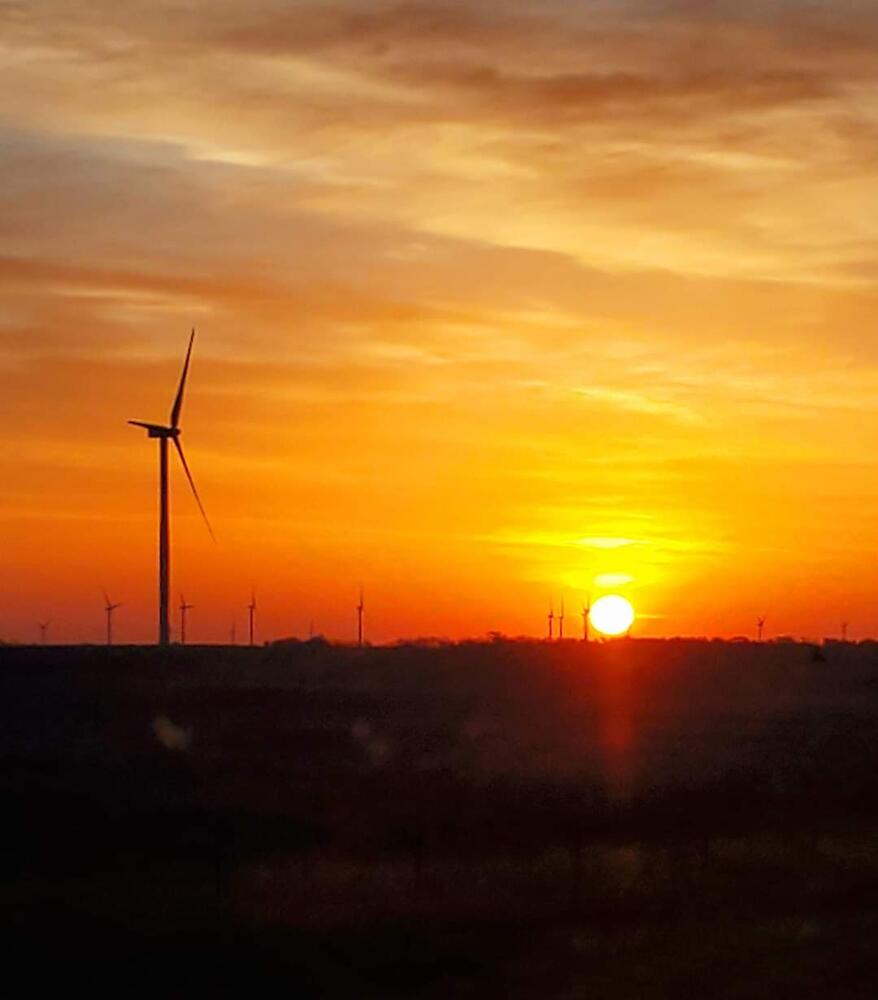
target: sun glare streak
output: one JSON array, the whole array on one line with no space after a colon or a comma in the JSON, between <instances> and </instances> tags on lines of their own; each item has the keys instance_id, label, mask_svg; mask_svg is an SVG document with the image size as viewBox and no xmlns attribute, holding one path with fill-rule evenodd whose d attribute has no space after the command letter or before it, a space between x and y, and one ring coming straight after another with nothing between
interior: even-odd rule
<instances>
[{"instance_id":1,"label":"sun glare streak","mask_svg":"<svg viewBox=\"0 0 878 1000\"><path fill-rule=\"evenodd\" d=\"M584 547L611 550L631 546L638 543L635 539L620 537L587 537L579 540L577 544Z\"/></svg>"},{"instance_id":2,"label":"sun glare streak","mask_svg":"<svg viewBox=\"0 0 878 1000\"><path fill-rule=\"evenodd\" d=\"M595 585L602 588L613 588L625 586L634 582L635 578L631 574L625 573L599 573L594 578Z\"/></svg>"}]
</instances>

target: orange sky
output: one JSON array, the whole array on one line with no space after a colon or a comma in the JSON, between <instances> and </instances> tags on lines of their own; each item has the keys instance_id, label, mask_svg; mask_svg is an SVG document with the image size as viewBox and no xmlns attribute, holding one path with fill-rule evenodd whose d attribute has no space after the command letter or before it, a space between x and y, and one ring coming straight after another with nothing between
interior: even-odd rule
<instances>
[{"instance_id":1,"label":"orange sky","mask_svg":"<svg viewBox=\"0 0 878 1000\"><path fill-rule=\"evenodd\" d=\"M874 0L646 3L635 0L420 3L47 0L0 5L0 393L2 560L0 638L30 640L48 617L55 641L100 639L104 588L125 605L116 621L119 641L150 641L155 634L156 446L124 421L166 419L190 325L199 330L183 427L187 453L220 542L214 547L175 468L172 590L193 602L191 639L225 640L233 617L242 636L251 582L258 588L260 639L317 630L337 639L353 637L358 582L365 583L370 637L542 633L550 598L576 609L585 593L624 592L639 609L638 634L752 634L762 613L768 634L835 635L845 618L854 637L878 633L878 335L878 212L878 4Z\"/></svg>"}]
</instances>

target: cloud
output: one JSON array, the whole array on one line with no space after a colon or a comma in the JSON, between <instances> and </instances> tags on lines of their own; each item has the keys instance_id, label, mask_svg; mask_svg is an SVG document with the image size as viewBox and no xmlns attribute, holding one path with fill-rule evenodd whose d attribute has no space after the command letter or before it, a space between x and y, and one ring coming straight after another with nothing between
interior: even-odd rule
<instances>
[{"instance_id":1,"label":"cloud","mask_svg":"<svg viewBox=\"0 0 878 1000\"><path fill-rule=\"evenodd\" d=\"M653 398L643 393L630 390L595 386L575 390L577 394L589 400L604 403L637 413L670 418L685 421L695 421L699 419L698 415L689 408L673 401Z\"/></svg>"},{"instance_id":2,"label":"cloud","mask_svg":"<svg viewBox=\"0 0 878 1000\"><path fill-rule=\"evenodd\" d=\"M797 4L762 12L711 4L707 12L688 6L598 5L587 15L571 4L517 4L492 12L477 4L218 4L206 21L199 5L48 5L8 17L17 102L5 104L5 114L31 127L78 131L89 143L132 142L130 183L145 195L162 192L169 164L142 171L147 147L179 150L194 210L212 193L211 218L195 212L191 228L204 234L203 254L233 241L220 222L231 209L238 219L270 202L281 219L293 208L440 235L560 252L588 265L806 281L853 280L857 272L822 217L848 213L849 193L826 189L822 177L868 171L868 159L855 145L870 128L855 88L875 87L875 72L858 56L875 27L850 4L851 29ZM107 210L92 204L102 218L128 204L111 176L102 176L98 190ZM186 239L187 213L168 204L150 218ZM282 248L277 223L263 227L263 262ZM243 168L224 184L208 165ZM817 128L828 142L802 144Z\"/></svg>"}]
</instances>

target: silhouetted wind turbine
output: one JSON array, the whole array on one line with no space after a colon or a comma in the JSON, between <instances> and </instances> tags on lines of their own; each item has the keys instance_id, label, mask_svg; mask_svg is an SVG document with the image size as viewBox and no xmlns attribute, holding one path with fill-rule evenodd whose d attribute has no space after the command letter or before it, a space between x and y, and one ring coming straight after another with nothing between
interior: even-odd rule
<instances>
[{"instance_id":1,"label":"silhouetted wind turbine","mask_svg":"<svg viewBox=\"0 0 878 1000\"><path fill-rule=\"evenodd\" d=\"M149 438L157 438L159 443L160 514L159 519L159 624L158 641L160 645L168 645L170 640L169 602L170 556L169 490L168 475L168 440L173 441L188 481L211 538L215 538L180 443L180 417L195 333L194 328L191 334L178 389L172 407L169 426L131 420L129 424L146 429Z\"/></svg>"},{"instance_id":2,"label":"silhouetted wind turbine","mask_svg":"<svg viewBox=\"0 0 878 1000\"><path fill-rule=\"evenodd\" d=\"M589 617L591 608L590 603L590 595L583 605L582 618L583 616L583 642L589 642Z\"/></svg>"},{"instance_id":3,"label":"silhouetted wind turbine","mask_svg":"<svg viewBox=\"0 0 878 1000\"><path fill-rule=\"evenodd\" d=\"M757 626L758 642L762 642L763 638L763 633L765 622L766 621L765 617L758 617L757 620Z\"/></svg>"},{"instance_id":4,"label":"silhouetted wind turbine","mask_svg":"<svg viewBox=\"0 0 878 1000\"><path fill-rule=\"evenodd\" d=\"M364 636L363 629L364 599L364 593L361 585L359 598L359 602L357 606L358 624L358 647L362 649Z\"/></svg>"},{"instance_id":5,"label":"silhouetted wind turbine","mask_svg":"<svg viewBox=\"0 0 878 1000\"><path fill-rule=\"evenodd\" d=\"M564 600L562 597L559 618L559 640L563 640L564 618Z\"/></svg>"},{"instance_id":6,"label":"silhouetted wind turbine","mask_svg":"<svg viewBox=\"0 0 878 1000\"><path fill-rule=\"evenodd\" d=\"M547 617L548 619L548 639L551 641L553 638L554 631L553 627L555 618L553 604L554 603L550 602L550 610Z\"/></svg>"},{"instance_id":7,"label":"silhouetted wind turbine","mask_svg":"<svg viewBox=\"0 0 878 1000\"><path fill-rule=\"evenodd\" d=\"M842 642L847 642L848 626L848 622L844 620L841 624L841 630Z\"/></svg>"},{"instance_id":8,"label":"silhouetted wind turbine","mask_svg":"<svg viewBox=\"0 0 878 1000\"><path fill-rule=\"evenodd\" d=\"M106 645L112 646L112 617L113 613L117 608L121 607L123 602L116 603L112 603L108 595L104 591L106 619Z\"/></svg>"},{"instance_id":9,"label":"silhouetted wind turbine","mask_svg":"<svg viewBox=\"0 0 878 1000\"><path fill-rule=\"evenodd\" d=\"M248 606L249 620L249 645L254 647L254 621L256 608L257 608L255 595L255 591L251 591L251 601Z\"/></svg>"},{"instance_id":10,"label":"silhouetted wind turbine","mask_svg":"<svg viewBox=\"0 0 878 1000\"><path fill-rule=\"evenodd\" d=\"M186 644L186 630L187 612L195 607L194 606L186 602L185 596L181 592L181 603L179 608L181 617L180 641L182 646Z\"/></svg>"},{"instance_id":11,"label":"silhouetted wind turbine","mask_svg":"<svg viewBox=\"0 0 878 1000\"><path fill-rule=\"evenodd\" d=\"M46 645L47 637L47 630L50 624L51 624L51 620L43 623L39 623L38 628L39 626L41 641L41 645Z\"/></svg>"}]
</instances>

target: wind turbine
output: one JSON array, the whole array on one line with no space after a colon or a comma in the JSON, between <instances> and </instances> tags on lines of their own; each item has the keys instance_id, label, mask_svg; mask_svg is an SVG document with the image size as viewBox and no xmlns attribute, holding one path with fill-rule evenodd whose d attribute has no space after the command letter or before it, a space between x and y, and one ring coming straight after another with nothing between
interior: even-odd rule
<instances>
[{"instance_id":1,"label":"wind turbine","mask_svg":"<svg viewBox=\"0 0 878 1000\"><path fill-rule=\"evenodd\" d=\"M47 639L47 630L50 624L51 624L51 620L39 624L38 625L40 632L40 637L41 645L46 645Z\"/></svg>"},{"instance_id":2,"label":"wind turbine","mask_svg":"<svg viewBox=\"0 0 878 1000\"><path fill-rule=\"evenodd\" d=\"M561 603L559 619L559 641L563 640L564 618L564 600L562 597Z\"/></svg>"},{"instance_id":3,"label":"wind turbine","mask_svg":"<svg viewBox=\"0 0 878 1000\"><path fill-rule=\"evenodd\" d=\"M364 603L364 595L362 586L361 585L359 598L359 602L357 606L358 624L358 647L363 648L363 625Z\"/></svg>"},{"instance_id":4,"label":"wind turbine","mask_svg":"<svg viewBox=\"0 0 878 1000\"><path fill-rule=\"evenodd\" d=\"M181 592L181 603L179 607L181 618L180 641L182 646L186 644L186 628L187 612L195 607L194 606L186 602L185 596Z\"/></svg>"},{"instance_id":5,"label":"wind turbine","mask_svg":"<svg viewBox=\"0 0 878 1000\"><path fill-rule=\"evenodd\" d=\"M132 420L127 421L132 425L146 429L149 438L157 438L159 442L160 509L159 518L159 620L158 641L161 646L168 646L170 639L169 602L170 559L169 485L168 468L168 441L173 441L191 489L211 537L216 541L180 443L180 417L195 333L193 328L190 338L179 385L172 407L168 426Z\"/></svg>"},{"instance_id":6,"label":"wind turbine","mask_svg":"<svg viewBox=\"0 0 878 1000\"><path fill-rule=\"evenodd\" d=\"M848 634L848 622L844 620L841 624L841 630L842 642L846 643Z\"/></svg>"},{"instance_id":7,"label":"wind turbine","mask_svg":"<svg viewBox=\"0 0 878 1000\"><path fill-rule=\"evenodd\" d=\"M763 637L763 633L765 622L766 621L765 617L758 617L757 620L757 626L758 642L762 643Z\"/></svg>"},{"instance_id":8,"label":"wind turbine","mask_svg":"<svg viewBox=\"0 0 878 1000\"><path fill-rule=\"evenodd\" d=\"M251 591L251 601L248 606L249 620L249 645L254 647L254 621L256 608L257 608L255 595L255 591Z\"/></svg>"},{"instance_id":9,"label":"wind turbine","mask_svg":"<svg viewBox=\"0 0 878 1000\"><path fill-rule=\"evenodd\" d=\"M117 608L121 607L123 602L116 603L112 603L106 592L104 591L106 619L106 642L107 646L112 646L112 617L113 613Z\"/></svg>"},{"instance_id":10,"label":"wind turbine","mask_svg":"<svg viewBox=\"0 0 878 1000\"><path fill-rule=\"evenodd\" d=\"M550 609L547 617L548 623L548 639L551 641L553 638L553 627L555 615L554 614L553 602L550 602Z\"/></svg>"},{"instance_id":11,"label":"wind turbine","mask_svg":"<svg viewBox=\"0 0 878 1000\"><path fill-rule=\"evenodd\" d=\"M583 618L583 642L589 642L589 618L591 607L591 600L589 596L583 606L582 616Z\"/></svg>"}]
</instances>

